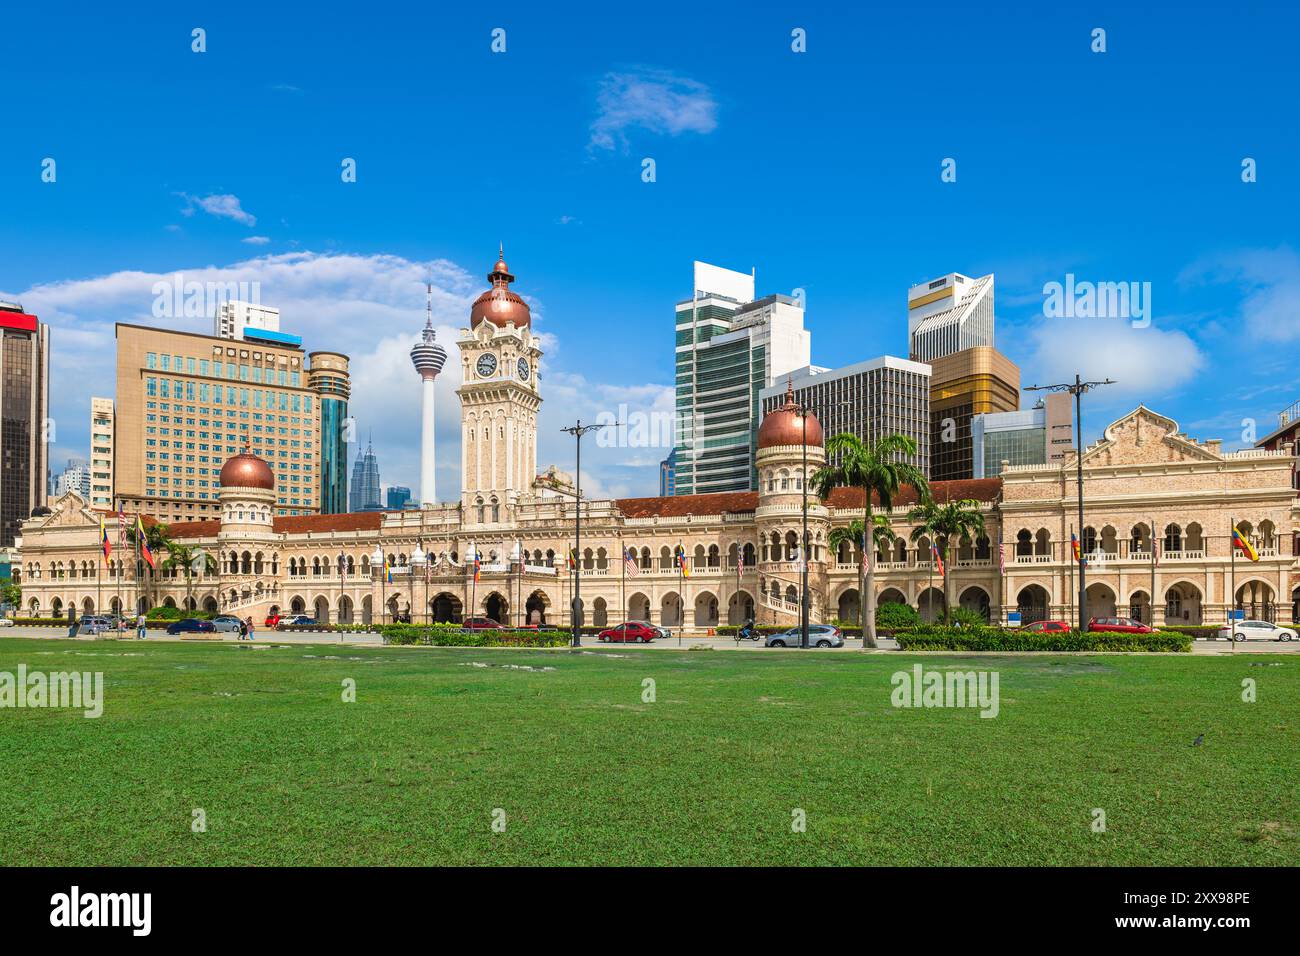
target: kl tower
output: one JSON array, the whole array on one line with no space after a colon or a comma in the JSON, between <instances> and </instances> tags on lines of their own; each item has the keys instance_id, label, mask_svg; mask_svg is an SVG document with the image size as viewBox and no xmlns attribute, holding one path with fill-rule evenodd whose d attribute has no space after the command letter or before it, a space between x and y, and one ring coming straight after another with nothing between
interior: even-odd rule
<instances>
[{"instance_id":1,"label":"kl tower","mask_svg":"<svg viewBox=\"0 0 1300 956\"><path fill-rule=\"evenodd\" d=\"M427 283L426 324L422 332L422 340L412 347L410 354L415 369L421 374L422 382L421 470L419 493L422 506L432 506L437 504L435 474L435 379L444 366L447 354L446 350L436 342L436 332L432 324L432 285Z\"/></svg>"}]
</instances>

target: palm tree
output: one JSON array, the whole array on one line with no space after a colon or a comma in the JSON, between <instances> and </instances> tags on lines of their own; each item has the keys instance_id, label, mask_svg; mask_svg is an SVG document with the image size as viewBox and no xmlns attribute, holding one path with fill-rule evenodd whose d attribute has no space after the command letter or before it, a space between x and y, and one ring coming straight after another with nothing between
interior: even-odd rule
<instances>
[{"instance_id":1,"label":"palm tree","mask_svg":"<svg viewBox=\"0 0 1300 956\"><path fill-rule=\"evenodd\" d=\"M167 524L160 522L156 522L144 529L144 540L154 557L156 566L160 556L171 549L172 541ZM156 604L156 584L157 568L148 566L141 556L139 563L147 568L145 595L147 604L151 607ZM136 528L132 526L127 533L133 545L138 547Z\"/></svg>"},{"instance_id":2,"label":"palm tree","mask_svg":"<svg viewBox=\"0 0 1300 956\"><path fill-rule=\"evenodd\" d=\"M973 499L961 499L940 504L932 502L923 503L909 511L908 519L917 524L911 534L912 541L917 542L923 537L929 536L942 555L946 552L948 543L966 537L973 540L985 530L984 514L979 510L979 502ZM944 623L949 625L951 618L951 595L952 569L949 565L944 573L943 590L945 603L944 612Z\"/></svg>"},{"instance_id":3,"label":"palm tree","mask_svg":"<svg viewBox=\"0 0 1300 956\"><path fill-rule=\"evenodd\" d=\"M885 435L875 442L865 441L850 433L839 433L826 441L827 458L838 459L839 464L820 468L812 477L813 486L823 499L836 487L862 488L864 495L864 526L875 526L872 498L874 493L883 512L887 514L893 511L893 501L904 484L911 484L916 490L920 501L929 500L929 485L921 470L902 459L917 455L917 442L910 437L898 434ZM863 582L861 606L864 648L876 648L874 562L868 562Z\"/></svg>"},{"instance_id":4,"label":"palm tree","mask_svg":"<svg viewBox=\"0 0 1300 956\"><path fill-rule=\"evenodd\" d=\"M201 559L203 574L215 573L217 569L217 561L210 553L202 551L198 548L169 541L166 545L169 555L162 563L162 569L170 571L179 569L183 571L186 579L187 611L192 600L192 578L196 563Z\"/></svg>"},{"instance_id":5,"label":"palm tree","mask_svg":"<svg viewBox=\"0 0 1300 956\"><path fill-rule=\"evenodd\" d=\"M837 553L843 543L861 549L866 539L864 522L860 519L855 519L848 525L831 529L828 539L830 549ZM882 515L875 515L872 520L874 524L871 547L873 551L892 544L897 537L890 527L889 517ZM858 590L860 609L864 593L864 577L867 563L864 552L863 559L858 561L859 581Z\"/></svg>"}]
</instances>

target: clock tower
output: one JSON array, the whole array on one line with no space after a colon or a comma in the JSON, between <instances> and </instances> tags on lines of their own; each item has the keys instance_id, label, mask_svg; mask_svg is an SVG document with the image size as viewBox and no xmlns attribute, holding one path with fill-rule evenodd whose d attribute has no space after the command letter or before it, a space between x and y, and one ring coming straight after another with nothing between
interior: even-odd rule
<instances>
[{"instance_id":1,"label":"clock tower","mask_svg":"<svg viewBox=\"0 0 1300 956\"><path fill-rule=\"evenodd\" d=\"M508 270L502 251L487 278L491 285L472 305L469 329L463 330L458 343L462 362L462 385L457 391L462 407L462 502L466 524L504 524L508 522L518 497L530 489L536 476L536 420L541 401L537 383L538 364L542 352L532 331L529 306L509 287L515 278Z\"/></svg>"}]
</instances>

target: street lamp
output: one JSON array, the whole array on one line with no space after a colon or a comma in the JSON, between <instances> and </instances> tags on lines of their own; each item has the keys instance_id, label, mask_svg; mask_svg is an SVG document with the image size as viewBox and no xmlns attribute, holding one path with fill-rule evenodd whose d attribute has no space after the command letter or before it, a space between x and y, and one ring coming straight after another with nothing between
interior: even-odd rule
<instances>
[{"instance_id":1,"label":"street lamp","mask_svg":"<svg viewBox=\"0 0 1300 956\"><path fill-rule=\"evenodd\" d=\"M564 427L560 431L573 435L576 441L575 494L575 537L574 556L575 566L573 594L571 600L572 647L581 647L580 579L582 570L577 564L581 550L581 438L590 431L601 428L620 425L617 421L584 426L579 419L574 426Z\"/></svg>"},{"instance_id":2,"label":"street lamp","mask_svg":"<svg viewBox=\"0 0 1300 956\"><path fill-rule=\"evenodd\" d=\"M1114 380L1084 382L1076 372L1075 382L1071 383L1061 383L1043 386L1029 386L1027 390L1038 391L1068 392L1074 396L1076 417L1075 426L1077 503L1079 527L1078 532L1081 541L1084 531L1084 502L1082 456L1081 400L1082 394L1104 385L1115 384ZM1086 611L1086 589L1085 572L1086 564L1081 547L1078 561L1079 579L1078 604L1079 610L1079 629L1083 632L1088 632L1088 619ZM1154 610L1154 593L1151 604ZM1154 542L1154 526L1151 534Z\"/></svg>"},{"instance_id":3,"label":"street lamp","mask_svg":"<svg viewBox=\"0 0 1300 956\"><path fill-rule=\"evenodd\" d=\"M802 434L802 475L801 479L802 505L801 587L800 616L800 649L810 648L809 634L810 596L808 580L809 572L808 492L807 441L807 416L814 410L808 405L797 402L796 407L800 415ZM849 406L850 402L834 403L833 407Z\"/></svg>"}]
</instances>

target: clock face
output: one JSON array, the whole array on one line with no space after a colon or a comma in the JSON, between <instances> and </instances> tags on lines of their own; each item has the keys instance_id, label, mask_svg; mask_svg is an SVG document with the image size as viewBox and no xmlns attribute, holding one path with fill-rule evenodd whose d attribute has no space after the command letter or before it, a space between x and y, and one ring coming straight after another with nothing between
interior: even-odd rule
<instances>
[{"instance_id":1,"label":"clock face","mask_svg":"<svg viewBox=\"0 0 1300 956\"><path fill-rule=\"evenodd\" d=\"M481 377L490 377L496 372L497 366L497 359L495 355L491 353L485 353L478 358L476 365L477 374Z\"/></svg>"},{"instance_id":2,"label":"clock face","mask_svg":"<svg viewBox=\"0 0 1300 956\"><path fill-rule=\"evenodd\" d=\"M528 381L530 374L530 370L529 365L526 359L520 358L518 361L517 366L518 376L521 381Z\"/></svg>"}]
</instances>

